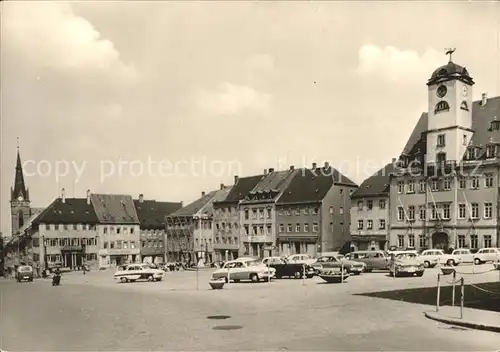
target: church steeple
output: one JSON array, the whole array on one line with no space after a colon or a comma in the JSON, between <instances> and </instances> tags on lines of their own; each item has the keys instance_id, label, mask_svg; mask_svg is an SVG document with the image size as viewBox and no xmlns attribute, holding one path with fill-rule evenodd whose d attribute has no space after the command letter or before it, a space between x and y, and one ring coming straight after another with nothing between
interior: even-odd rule
<instances>
[{"instance_id":1,"label":"church steeple","mask_svg":"<svg viewBox=\"0 0 500 352\"><path fill-rule=\"evenodd\" d=\"M22 164L19 149L19 143L18 141L17 150L17 159L15 171L15 175L14 188L11 188L11 199L12 201L16 200L21 201L29 201L29 192L25 185Z\"/></svg>"}]
</instances>

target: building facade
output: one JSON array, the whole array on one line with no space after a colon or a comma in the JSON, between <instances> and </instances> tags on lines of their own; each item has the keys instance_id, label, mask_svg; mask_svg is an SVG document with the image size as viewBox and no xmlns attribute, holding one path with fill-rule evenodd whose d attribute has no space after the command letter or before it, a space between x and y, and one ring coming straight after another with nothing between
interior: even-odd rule
<instances>
[{"instance_id":1,"label":"building facade","mask_svg":"<svg viewBox=\"0 0 500 352\"><path fill-rule=\"evenodd\" d=\"M390 212L391 205L390 200L390 176L393 171L396 158L393 162L388 164L383 168L363 182L356 191L351 194L350 218L351 217L350 229L352 241L351 245L353 250L387 250L389 246Z\"/></svg>"},{"instance_id":2,"label":"building facade","mask_svg":"<svg viewBox=\"0 0 500 352\"><path fill-rule=\"evenodd\" d=\"M236 259L242 252L242 244L246 237L242 237L243 232L240 225L240 213L239 202L244 199L249 192L256 186L258 182L262 179L263 175L242 177L234 176L234 185L224 200L213 202L213 237L214 261L224 261Z\"/></svg>"},{"instance_id":3,"label":"building facade","mask_svg":"<svg viewBox=\"0 0 500 352\"><path fill-rule=\"evenodd\" d=\"M326 163L323 167L318 168L314 162L311 169L300 169L276 203L276 222L278 237L278 246L280 255L286 255L307 253L314 256L318 253L339 250L345 243L350 241L349 221L350 193L357 188L357 185Z\"/></svg>"},{"instance_id":4,"label":"building facade","mask_svg":"<svg viewBox=\"0 0 500 352\"><path fill-rule=\"evenodd\" d=\"M128 263L136 263L141 262L140 253L140 222L131 196L124 195L91 194L91 202L98 220L97 229L97 235L99 239L99 267L111 267L121 265Z\"/></svg>"},{"instance_id":5,"label":"building facade","mask_svg":"<svg viewBox=\"0 0 500 352\"><path fill-rule=\"evenodd\" d=\"M143 194L140 194L138 199L134 200L134 204L140 223L140 254L142 262L153 263L159 263L166 262L167 258L166 235L166 229L165 220L166 216L182 208L182 202L177 203L173 202L158 202L154 200L145 200Z\"/></svg>"},{"instance_id":6,"label":"building facade","mask_svg":"<svg viewBox=\"0 0 500 352\"><path fill-rule=\"evenodd\" d=\"M484 93L481 100L473 102L472 93L474 82L465 68L454 63L450 59L449 63L436 69L427 83L429 108L427 113L423 114L398 161L398 167L392 175L390 185L391 220L390 233L390 242L392 246L400 248L440 248L444 249L496 247L500 246L498 234L498 207L500 123L497 118L500 114L500 97L489 99Z\"/></svg>"}]
</instances>

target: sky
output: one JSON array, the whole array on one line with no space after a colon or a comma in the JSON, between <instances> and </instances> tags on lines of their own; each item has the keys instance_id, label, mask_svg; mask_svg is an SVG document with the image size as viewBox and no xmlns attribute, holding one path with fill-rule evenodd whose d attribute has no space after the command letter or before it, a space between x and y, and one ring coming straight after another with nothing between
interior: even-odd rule
<instances>
[{"instance_id":1,"label":"sky","mask_svg":"<svg viewBox=\"0 0 500 352\"><path fill-rule=\"evenodd\" d=\"M292 164L297 168L327 161L359 184L400 153L421 113L427 110L427 80L434 69L446 63L445 47L457 48L452 60L466 67L475 80L474 95L478 100L485 91L490 97L499 95L499 30L500 4L496 2L233 2L23 2L1 2L1 114L0 231L10 235L10 188L14 183L17 137L25 171L25 177L33 207L45 207L65 189L66 197L85 197L86 192L128 194L161 201L182 201L186 204L222 184L231 185L235 176L259 175L265 168L286 169Z\"/></svg>"}]
</instances>

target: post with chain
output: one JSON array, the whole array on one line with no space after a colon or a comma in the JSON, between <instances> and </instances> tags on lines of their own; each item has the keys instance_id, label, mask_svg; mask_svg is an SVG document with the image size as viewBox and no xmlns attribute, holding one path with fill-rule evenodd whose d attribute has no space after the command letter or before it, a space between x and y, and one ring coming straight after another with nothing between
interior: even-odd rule
<instances>
[{"instance_id":1,"label":"post with chain","mask_svg":"<svg viewBox=\"0 0 500 352\"><path fill-rule=\"evenodd\" d=\"M460 281L461 285L461 298L460 315L460 319L464 318L463 317L464 298L464 278L462 277Z\"/></svg>"},{"instance_id":2,"label":"post with chain","mask_svg":"<svg viewBox=\"0 0 500 352\"><path fill-rule=\"evenodd\" d=\"M440 286L441 288L440 279L441 275L439 272L437 275L437 293L436 308L436 312L440 311L439 310L440 300Z\"/></svg>"},{"instance_id":3,"label":"post with chain","mask_svg":"<svg viewBox=\"0 0 500 352\"><path fill-rule=\"evenodd\" d=\"M302 281L302 285L306 285L305 284L306 270L305 269L306 265L304 264L303 265Z\"/></svg>"},{"instance_id":4,"label":"post with chain","mask_svg":"<svg viewBox=\"0 0 500 352\"><path fill-rule=\"evenodd\" d=\"M452 288L452 307L454 307L455 303L455 297L456 281L456 271L453 271Z\"/></svg>"},{"instance_id":5,"label":"post with chain","mask_svg":"<svg viewBox=\"0 0 500 352\"><path fill-rule=\"evenodd\" d=\"M342 260L341 265L341 283L345 282L344 281L344 263Z\"/></svg>"}]
</instances>

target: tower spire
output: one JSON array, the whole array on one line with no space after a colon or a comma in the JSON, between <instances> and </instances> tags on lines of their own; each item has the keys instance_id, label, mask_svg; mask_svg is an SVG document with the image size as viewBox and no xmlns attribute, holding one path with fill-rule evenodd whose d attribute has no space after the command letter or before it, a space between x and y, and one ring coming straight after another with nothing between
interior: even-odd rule
<instances>
[{"instance_id":1,"label":"tower spire","mask_svg":"<svg viewBox=\"0 0 500 352\"><path fill-rule=\"evenodd\" d=\"M456 50L456 48L446 48L445 51L446 49L445 55L449 55L449 62L452 62L452 55Z\"/></svg>"},{"instance_id":2,"label":"tower spire","mask_svg":"<svg viewBox=\"0 0 500 352\"><path fill-rule=\"evenodd\" d=\"M28 201L29 199L28 193L25 185L22 164L19 149L19 138L17 138L17 158L15 172L15 176L14 187L11 194L11 200L17 200L20 196L24 200Z\"/></svg>"}]
</instances>

